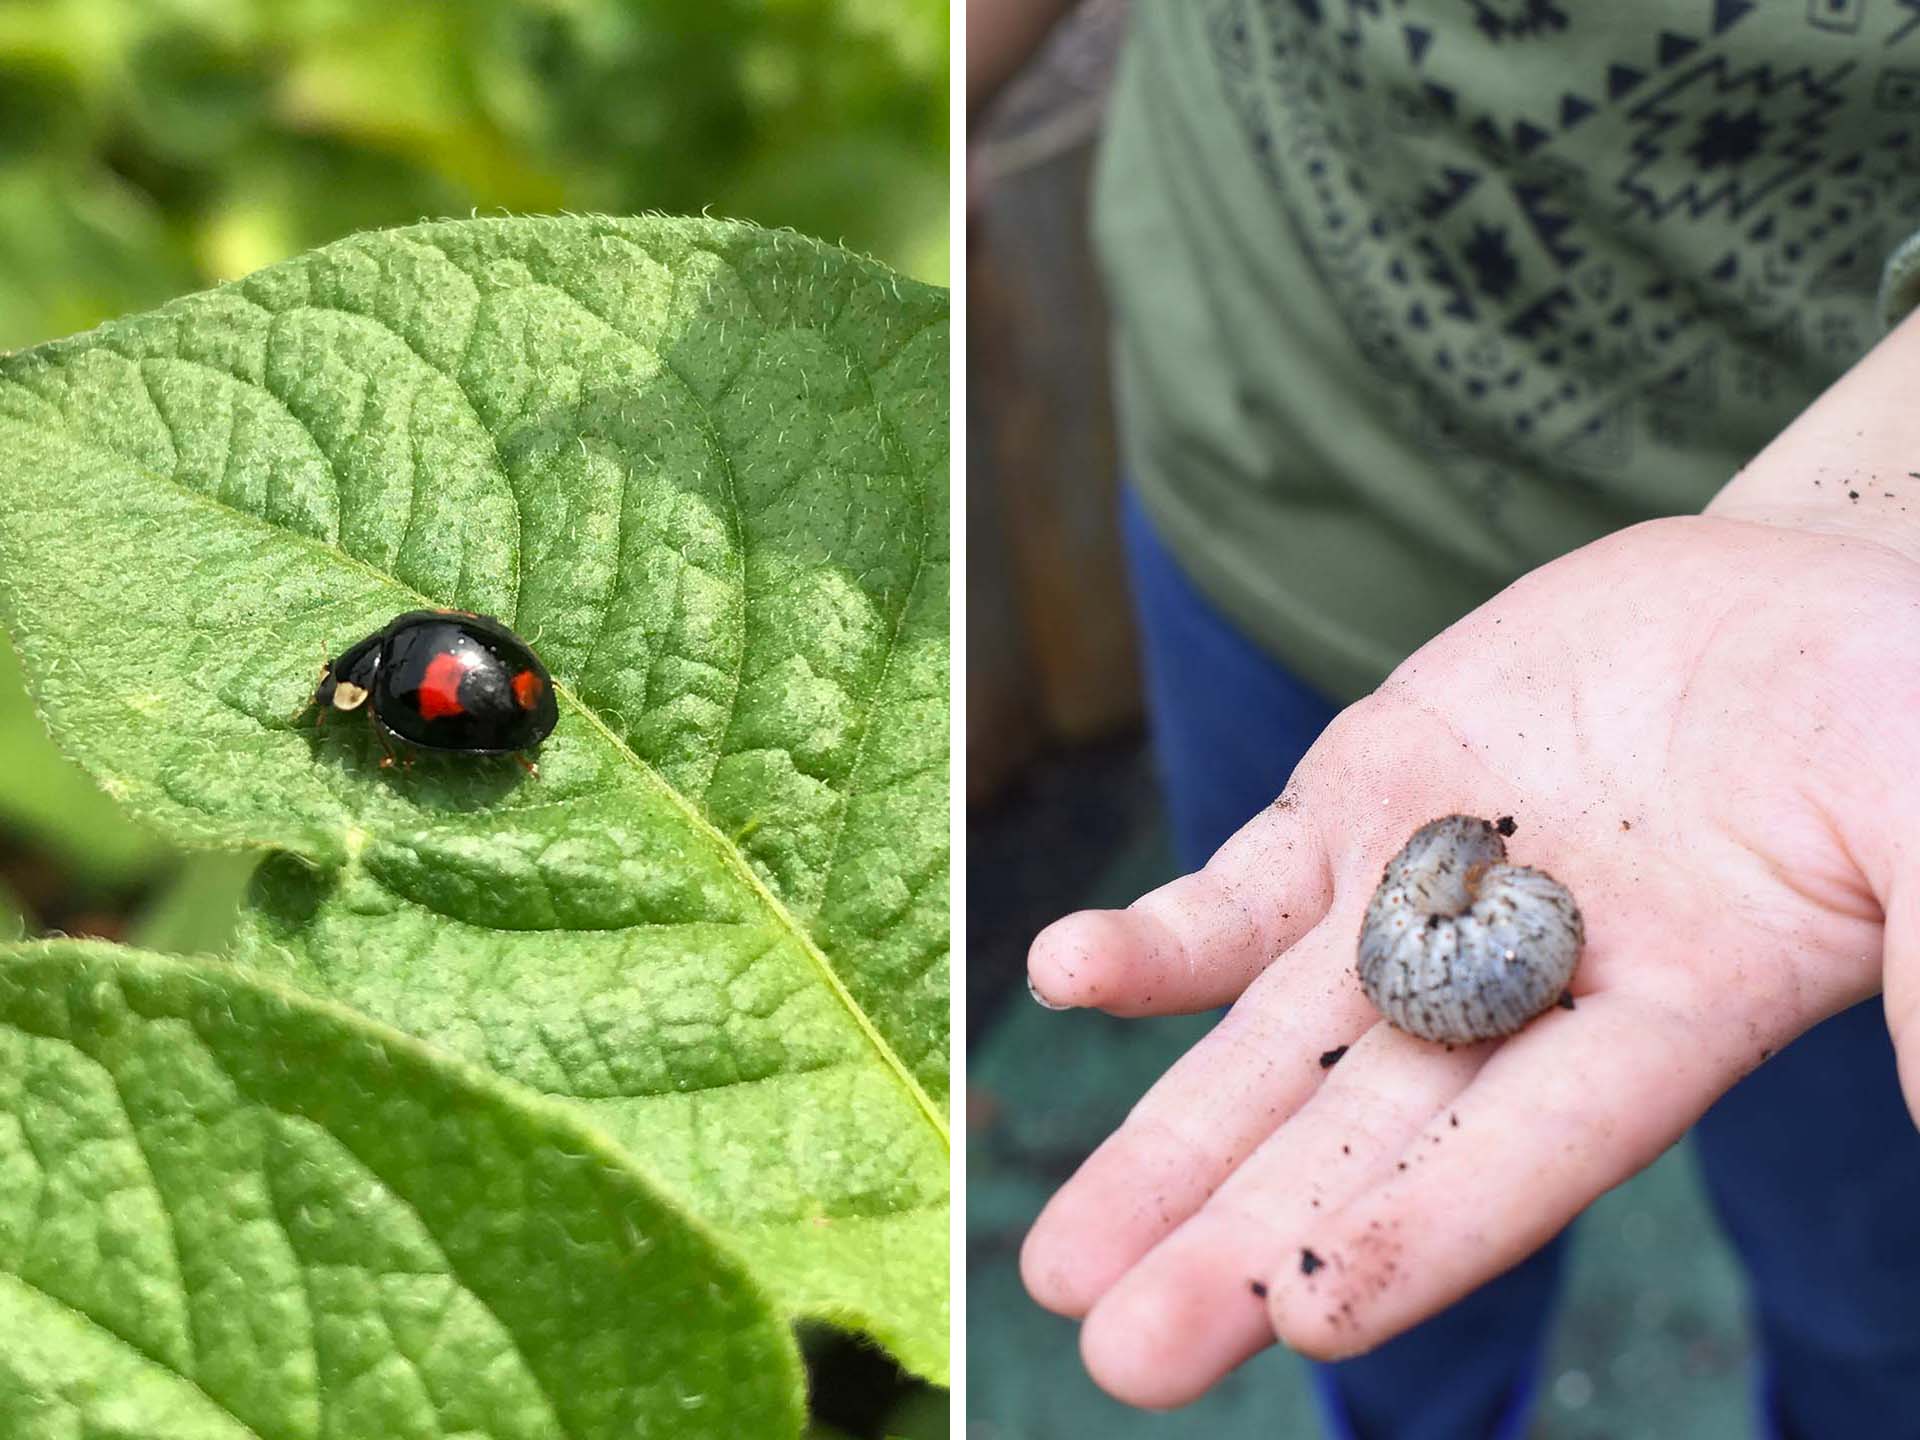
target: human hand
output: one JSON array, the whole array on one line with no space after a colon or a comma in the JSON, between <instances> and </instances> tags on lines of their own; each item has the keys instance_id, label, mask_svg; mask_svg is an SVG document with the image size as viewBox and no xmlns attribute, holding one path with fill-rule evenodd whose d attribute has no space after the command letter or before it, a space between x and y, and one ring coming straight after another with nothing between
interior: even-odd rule
<instances>
[{"instance_id":1,"label":"human hand","mask_svg":"<svg viewBox=\"0 0 1920 1440\"><path fill-rule=\"evenodd\" d=\"M1081 1349L1093 1377L1121 1399L1150 1407L1185 1403L1275 1337L1327 1359L1371 1349L1537 1249L1597 1195L1649 1163L1738 1078L1806 1028L1879 989L1885 916L1888 1002L1910 1103L1920 1097L1920 880L1914 869L1920 800L1910 757L1920 748L1920 546L1887 541L1906 524L1879 486L1861 503L1832 488L1801 498L1822 432L1801 425L1764 457L1776 488L1736 495L1713 515L1640 525L1541 568L1418 652L1375 694L1344 713L1300 765L1287 792L1202 869L1121 911L1068 916L1034 942L1030 978L1047 1000L1137 1015L1235 1007L1157 1086L1046 1208L1022 1256L1029 1290L1050 1309L1086 1318ZM1385 861L1421 822L1452 812L1517 818L1512 859L1549 870L1574 891L1587 921L1572 1013L1552 1009L1508 1041L1448 1049L1389 1030L1361 994L1353 970L1360 917Z\"/></svg>"}]
</instances>

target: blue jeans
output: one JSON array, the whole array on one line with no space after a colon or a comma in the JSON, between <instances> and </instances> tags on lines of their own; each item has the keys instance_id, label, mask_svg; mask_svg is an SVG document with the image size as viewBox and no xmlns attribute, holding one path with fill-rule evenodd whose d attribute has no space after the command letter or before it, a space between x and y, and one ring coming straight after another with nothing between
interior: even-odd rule
<instances>
[{"instance_id":1,"label":"blue jeans","mask_svg":"<svg viewBox=\"0 0 1920 1440\"><path fill-rule=\"evenodd\" d=\"M1920 1136L1902 1098L1881 1004L1876 998L1818 1025L1730 1091L1701 1119L1693 1135L1709 1194L1748 1272L1764 1366L1762 1433L1788 1440L1920 1440ZM1245 637L1192 586L1127 491L1123 519L1156 752L1180 863L1193 869L1284 787L1293 767L1338 709ZM1332 1434L1347 1440L1515 1440L1524 1433L1565 1248L1564 1235L1503 1276L1368 1356L1314 1370Z\"/></svg>"}]
</instances>

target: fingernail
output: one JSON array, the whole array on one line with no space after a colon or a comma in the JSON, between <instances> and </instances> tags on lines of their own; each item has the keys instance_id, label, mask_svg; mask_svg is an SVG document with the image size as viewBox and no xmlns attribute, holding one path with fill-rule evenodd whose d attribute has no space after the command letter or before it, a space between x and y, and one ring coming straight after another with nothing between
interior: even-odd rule
<instances>
[{"instance_id":1,"label":"fingernail","mask_svg":"<svg viewBox=\"0 0 1920 1440\"><path fill-rule=\"evenodd\" d=\"M1052 1002L1040 993L1029 974L1027 981L1027 987L1032 998L1037 1004L1051 1011L1063 1011L1075 1008L1070 1004Z\"/></svg>"}]
</instances>

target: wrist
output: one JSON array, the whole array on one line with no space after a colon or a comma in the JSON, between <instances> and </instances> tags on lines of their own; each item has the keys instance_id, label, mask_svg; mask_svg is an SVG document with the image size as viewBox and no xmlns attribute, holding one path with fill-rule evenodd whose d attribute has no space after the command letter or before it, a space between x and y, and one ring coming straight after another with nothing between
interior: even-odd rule
<instances>
[{"instance_id":1,"label":"wrist","mask_svg":"<svg viewBox=\"0 0 1920 1440\"><path fill-rule=\"evenodd\" d=\"M1920 372L1920 312L1913 313L1886 336L1732 478L1705 508L1705 515L1871 540L1920 560L1920 407L1911 403L1915 375Z\"/></svg>"}]
</instances>

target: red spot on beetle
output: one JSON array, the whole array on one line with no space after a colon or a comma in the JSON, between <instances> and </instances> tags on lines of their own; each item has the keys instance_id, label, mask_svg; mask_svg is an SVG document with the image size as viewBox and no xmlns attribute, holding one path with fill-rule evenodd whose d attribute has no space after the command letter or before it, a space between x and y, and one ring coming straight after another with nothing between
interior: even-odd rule
<instances>
[{"instance_id":1,"label":"red spot on beetle","mask_svg":"<svg viewBox=\"0 0 1920 1440\"><path fill-rule=\"evenodd\" d=\"M444 651L433 656L427 667L418 691L418 707L423 719L430 720L465 713L465 708L459 697L459 684L468 667L465 658L458 652Z\"/></svg>"},{"instance_id":2,"label":"red spot on beetle","mask_svg":"<svg viewBox=\"0 0 1920 1440\"><path fill-rule=\"evenodd\" d=\"M513 676L511 683L516 700L522 710L532 710L537 704L543 692L544 684L540 676L531 670L523 670Z\"/></svg>"}]
</instances>

